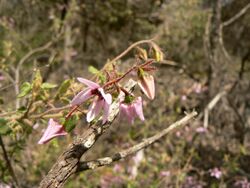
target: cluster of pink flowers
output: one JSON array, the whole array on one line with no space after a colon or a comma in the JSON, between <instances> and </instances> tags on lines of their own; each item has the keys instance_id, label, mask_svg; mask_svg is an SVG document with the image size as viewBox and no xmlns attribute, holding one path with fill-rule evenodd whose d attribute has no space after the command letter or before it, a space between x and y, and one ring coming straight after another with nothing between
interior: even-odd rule
<instances>
[{"instance_id":1,"label":"cluster of pink flowers","mask_svg":"<svg viewBox=\"0 0 250 188\"><path fill-rule=\"evenodd\" d=\"M235 187L242 188L250 188L250 184L249 180L245 177L242 179L238 179L234 184Z\"/></svg>"},{"instance_id":2,"label":"cluster of pink flowers","mask_svg":"<svg viewBox=\"0 0 250 188\"><path fill-rule=\"evenodd\" d=\"M186 89L181 97L182 102L183 101L185 101L189 98L188 97L191 93L202 94L202 93L207 91L207 86L203 85L202 83L196 82L192 85L192 86L187 89Z\"/></svg>"},{"instance_id":3,"label":"cluster of pink flowers","mask_svg":"<svg viewBox=\"0 0 250 188\"><path fill-rule=\"evenodd\" d=\"M72 107L77 107L89 99L93 97L94 99L92 103L89 107L86 117L87 123L92 121L99 116L99 115L103 110L102 117L102 123L105 124L108 120L110 112L110 108L112 101L112 95L109 93L105 93L104 88L99 85L99 84L84 78L77 78L77 80L87 86L87 88L80 92L72 99L71 104ZM126 96L120 99L120 116L125 118L132 124L134 123L134 119L138 116L140 120L144 121L143 104L142 97L134 97L134 95L122 90L119 92L124 92L125 95ZM44 133L42 137L38 142L38 144L44 144L51 140L52 138L63 135L66 135L67 133L64 128L64 126L59 124L59 123L52 119L49 119L48 126ZM138 77L139 77L138 84L141 89L146 96L150 99L154 99L155 95L155 88L154 79L152 75L147 74L139 74Z\"/></svg>"}]
</instances>

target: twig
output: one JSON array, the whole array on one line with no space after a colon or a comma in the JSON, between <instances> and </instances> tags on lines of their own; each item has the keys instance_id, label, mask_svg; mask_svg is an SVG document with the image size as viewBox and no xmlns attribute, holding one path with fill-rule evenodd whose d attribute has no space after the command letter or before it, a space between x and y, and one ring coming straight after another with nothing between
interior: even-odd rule
<instances>
[{"instance_id":1,"label":"twig","mask_svg":"<svg viewBox=\"0 0 250 188\"><path fill-rule=\"evenodd\" d=\"M203 40L203 46L205 54L208 58L209 59L211 60L212 59L211 52L211 46L209 37L210 37L211 20L212 16L211 11L210 13L209 11L207 21L205 25L205 30Z\"/></svg>"},{"instance_id":2,"label":"twig","mask_svg":"<svg viewBox=\"0 0 250 188\"><path fill-rule=\"evenodd\" d=\"M70 105L66 105L66 106L55 108L50 109L42 113L30 116L31 119L35 119L40 118L48 114L51 114L51 112L57 112L67 109L71 107Z\"/></svg>"},{"instance_id":3,"label":"twig","mask_svg":"<svg viewBox=\"0 0 250 188\"><path fill-rule=\"evenodd\" d=\"M90 169L95 169L95 168L108 165L114 162L122 159L139 151L140 150L145 148L151 145L157 141L171 132L182 126L186 124L192 120L197 114L197 112L195 111L191 113L186 115L185 117L169 126L169 127L161 131L155 135L146 139L138 144L135 145L127 149L121 151L117 153L110 157L106 157L98 159L91 161L83 162L79 163L78 167L76 172L84 171Z\"/></svg>"},{"instance_id":4,"label":"twig","mask_svg":"<svg viewBox=\"0 0 250 188\"><path fill-rule=\"evenodd\" d=\"M153 40L154 38L153 39L143 40L136 42L131 45L125 50L120 54L106 64L105 64L101 70L102 71L103 69L104 71L106 67L120 59L124 56L131 50L137 46L139 45L148 43L149 44L154 44Z\"/></svg>"},{"instance_id":5,"label":"twig","mask_svg":"<svg viewBox=\"0 0 250 188\"><path fill-rule=\"evenodd\" d=\"M237 14L228 20L222 23L222 27L225 27L231 25L233 23L245 14L250 7L250 3L248 3L245 7L240 10Z\"/></svg>"},{"instance_id":6,"label":"twig","mask_svg":"<svg viewBox=\"0 0 250 188\"><path fill-rule=\"evenodd\" d=\"M220 92L211 100L207 106L204 111L204 127L206 128L208 127L209 119L209 113L215 106L219 101L226 93L227 92L224 91Z\"/></svg>"},{"instance_id":7,"label":"twig","mask_svg":"<svg viewBox=\"0 0 250 188\"><path fill-rule=\"evenodd\" d=\"M175 66L179 66L181 65L176 62L171 60L163 60L157 65L163 65L172 66L177 67Z\"/></svg>"},{"instance_id":8,"label":"twig","mask_svg":"<svg viewBox=\"0 0 250 188\"><path fill-rule=\"evenodd\" d=\"M9 73L5 71L1 70L0 69L0 73L7 77L10 81L13 85L15 82L15 81Z\"/></svg>"},{"instance_id":9,"label":"twig","mask_svg":"<svg viewBox=\"0 0 250 188\"><path fill-rule=\"evenodd\" d=\"M18 188L19 186L20 188L19 183L17 179L14 171L10 161L6 150L5 147L4 143L0 134L0 144L3 151L3 156L5 160L11 176L12 176L15 186L16 187Z\"/></svg>"},{"instance_id":10,"label":"twig","mask_svg":"<svg viewBox=\"0 0 250 188\"><path fill-rule=\"evenodd\" d=\"M17 111L12 111L8 112L4 112L0 114L0 117L3 117L12 115L17 113Z\"/></svg>"},{"instance_id":11,"label":"twig","mask_svg":"<svg viewBox=\"0 0 250 188\"><path fill-rule=\"evenodd\" d=\"M30 51L24 56L21 59L18 63L15 71L15 92L17 96L19 93L19 88L20 74L20 70L24 62L34 54L45 50L49 48L53 43L53 41L49 41L49 42L42 46L34 49ZM16 100L16 109L18 109L20 105L20 100L18 97Z\"/></svg>"}]
</instances>

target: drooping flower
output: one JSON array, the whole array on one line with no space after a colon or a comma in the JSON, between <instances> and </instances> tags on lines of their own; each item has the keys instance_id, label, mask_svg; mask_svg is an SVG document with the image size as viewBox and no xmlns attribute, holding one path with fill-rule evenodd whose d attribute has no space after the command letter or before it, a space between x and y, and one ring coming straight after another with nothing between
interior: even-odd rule
<instances>
[{"instance_id":1,"label":"drooping flower","mask_svg":"<svg viewBox=\"0 0 250 188\"><path fill-rule=\"evenodd\" d=\"M95 99L89 108L89 110L87 114L87 122L91 122L100 112L102 108L104 109L103 112L103 116L102 121L103 119L103 125L107 120L109 115L110 107L110 106L112 102L112 98L110 94L106 94L102 91L104 90L99 90L102 94Z\"/></svg>"},{"instance_id":2,"label":"drooping flower","mask_svg":"<svg viewBox=\"0 0 250 188\"><path fill-rule=\"evenodd\" d=\"M96 83L86 79L82 78L77 78L78 81L88 86L88 88L80 92L72 99L71 104L73 106L78 105L84 102L90 98L91 97L98 93L98 89L101 89L100 85Z\"/></svg>"},{"instance_id":3,"label":"drooping flower","mask_svg":"<svg viewBox=\"0 0 250 188\"><path fill-rule=\"evenodd\" d=\"M216 167L214 168L209 170L210 174L211 177L215 177L216 179L220 179L220 178L222 175L222 171L220 170Z\"/></svg>"},{"instance_id":4,"label":"drooping flower","mask_svg":"<svg viewBox=\"0 0 250 188\"><path fill-rule=\"evenodd\" d=\"M134 122L135 117L138 116L143 122L145 119L143 114L142 103L142 99L143 98L139 97L137 99L130 103L121 103L120 106L120 113L122 117L124 115L132 125Z\"/></svg>"},{"instance_id":5,"label":"drooping flower","mask_svg":"<svg viewBox=\"0 0 250 188\"><path fill-rule=\"evenodd\" d=\"M154 78L153 76L148 74L146 75L142 74L144 75L140 75L139 78L138 84L143 92L149 99L153 100L155 96L155 89Z\"/></svg>"},{"instance_id":6,"label":"drooping flower","mask_svg":"<svg viewBox=\"0 0 250 188\"><path fill-rule=\"evenodd\" d=\"M55 121L51 118L50 120L49 118L48 126L40 140L39 139L38 144L44 144L48 142L55 137L59 136L63 136L67 134L67 133L64 129L64 127L57 122Z\"/></svg>"},{"instance_id":7,"label":"drooping flower","mask_svg":"<svg viewBox=\"0 0 250 188\"><path fill-rule=\"evenodd\" d=\"M100 112L102 108L104 109L103 118L103 122L104 124L107 120L109 113L110 106L112 102L112 96L109 94L105 94L105 93L102 87L98 84L89 80L82 78L77 78L79 82L80 82L88 86L88 88L80 92L75 96L71 102L72 107L73 106L78 105L84 102L93 96L97 96L97 97L93 102L91 105L87 114L87 122L91 122Z\"/></svg>"}]
</instances>

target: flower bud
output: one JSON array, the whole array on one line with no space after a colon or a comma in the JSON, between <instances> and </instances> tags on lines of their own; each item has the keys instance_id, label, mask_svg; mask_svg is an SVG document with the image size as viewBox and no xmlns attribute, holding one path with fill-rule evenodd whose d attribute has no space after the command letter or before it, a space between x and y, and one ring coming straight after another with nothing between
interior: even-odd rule
<instances>
[{"instance_id":1,"label":"flower bud","mask_svg":"<svg viewBox=\"0 0 250 188\"><path fill-rule=\"evenodd\" d=\"M147 75L143 74L143 75L138 78L140 78L138 82L138 84L143 92L149 99L153 100L155 96L155 90L154 77L151 75Z\"/></svg>"}]
</instances>

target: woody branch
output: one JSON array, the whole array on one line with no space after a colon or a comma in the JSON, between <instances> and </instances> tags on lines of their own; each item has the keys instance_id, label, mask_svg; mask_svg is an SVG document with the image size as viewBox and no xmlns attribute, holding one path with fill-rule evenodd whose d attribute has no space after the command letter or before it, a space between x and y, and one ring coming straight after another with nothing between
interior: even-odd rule
<instances>
[{"instance_id":1,"label":"woody branch","mask_svg":"<svg viewBox=\"0 0 250 188\"><path fill-rule=\"evenodd\" d=\"M85 170L98 168L99 167L108 165L116 161L118 161L127 157L130 155L134 154L140 150L145 148L160 140L162 138L168 134L190 122L197 114L197 112L195 111L189 114L188 114L184 117L178 121L172 124L168 127L153 136L148 138L141 142L127 149L121 151L109 157L106 157L90 161L86 161L80 162L76 171L77 172L85 171Z\"/></svg>"}]
</instances>

